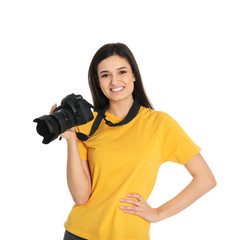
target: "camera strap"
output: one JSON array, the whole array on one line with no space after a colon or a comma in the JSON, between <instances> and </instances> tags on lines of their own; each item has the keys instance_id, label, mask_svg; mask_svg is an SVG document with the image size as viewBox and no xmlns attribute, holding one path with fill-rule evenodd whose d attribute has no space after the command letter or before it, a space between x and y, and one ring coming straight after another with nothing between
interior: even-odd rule
<instances>
[{"instance_id":1,"label":"camera strap","mask_svg":"<svg viewBox=\"0 0 252 240\"><path fill-rule=\"evenodd\" d=\"M110 121L107 120L106 117L105 113L108 108L108 105L107 105L101 110L99 110L95 108L92 106L92 107L98 114L94 122L90 131L90 134L88 135L85 134L80 132L76 132L77 138L82 141L85 141L89 139L96 131L100 125L100 124L103 118L104 119L106 124L111 127L122 126L128 123L135 118L138 113L140 109L140 105L137 99L135 99L126 117L121 121L115 124Z\"/></svg>"}]
</instances>

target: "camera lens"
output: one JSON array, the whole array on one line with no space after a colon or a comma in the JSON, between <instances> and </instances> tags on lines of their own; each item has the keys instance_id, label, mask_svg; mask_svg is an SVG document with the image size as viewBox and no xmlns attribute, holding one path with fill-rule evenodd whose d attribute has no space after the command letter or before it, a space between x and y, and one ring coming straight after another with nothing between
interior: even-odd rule
<instances>
[{"instance_id":1,"label":"camera lens","mask_svg":"<svg viewBox=\"0 0 252 240\"><path fill-rule=\"evenodd\" d=\"M43 142L44 143L46 144L52 141L57 138L60 133L60 131L59 126L57 122L52 116L48 115L47 115L42 116L42 117L34 119L34 122L37 122L37 127L36 127L38 134L44 137Z\"/></svg>"}]
</instances>

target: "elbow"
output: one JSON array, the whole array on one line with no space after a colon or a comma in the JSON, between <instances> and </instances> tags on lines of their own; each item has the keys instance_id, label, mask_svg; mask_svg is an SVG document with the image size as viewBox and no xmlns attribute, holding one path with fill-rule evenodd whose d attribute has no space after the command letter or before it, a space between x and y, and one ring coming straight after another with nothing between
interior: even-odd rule
<instances>
[{"instance_id":1,"label":"elbow","mask_svg":"<svg viewBox=\"0 0 252 240\"><path fill-rule=\"evenodd\" d=\"M91 187L87 189L80 189L73 191L70 190L70 192L72 196L72 198L74 202L77 206L80 206L88 202L91 195Z\"/></svg>"},{"instance_id":2,"label":"elbow","mask_svg":"<svg viewBox=\"0 0 252 240\"><path fill-rule=\"evenodd\" d=\"M78 193L80 194L72 195L73 199L73 201L74 201L76 205L80 206L88 202L89 198L90 198L91 192L87 193L88 192L83 192L82 194Z\"/></svg>"},{"instance_id":3,"label":"elbow","mask_svg":"<svg viewBox=\"0 0 252 240\"><path fill-rule=\"evenodd\" d=\"M194 180L199 183L199 186L203 194L204 194L210 191L211 190L216 187L217 183L213 175L208 176L204 175L202 176L196 176L195 175Z\"/></svg>"},{"instance_id":4,"label":"elbow","mask_svg":"<svg viewBox=\"0 0 252 240\"><path fill-rule=\"evenodd\" d=\"M75 204L78 206L84 205L87 201L75 201Z\"/></svg>"},{"instance_id":5,"label":"elbow","mask_svg":"<svg viewBox=\"0 0 252 240\"><path fill-rule=\"evenodd\" d=\"M77 197L73 199L76 205L79 206L83 205L88 202L89 198L89 196L84 196L82 197Z\"/></svg>"},{"instance_id":6,"label":"elbow","mask_svg":"<svg viewBox=\"0 0 252 240\"><path fill-rule=\"evenodd\" d=\"M217 182L215 178L213 177L215 176L210 176L212 177L207 177L209 178L205 179L205 183L206 187L208 190L209 191L216 187L217 186Z\"/></svg>"},{"instance_id":7,"label":"elbow","mask_svg":"<svg viewBox=\"0 0 252 240\"><path fill-rule=\"evenodd\" d=\"M211 189L215 188L217 186L217 182L215 178L213 176L213 179L211 181Z\"/></svg>"},{"instance_id":8,"label":"elbow","mask_svg":"<svg viewBox=\"0 0 252 240\"><path fill-rule=\"evenodd\" d=\"M217 186L217 182L212 172L209 174L208 175L208 180L209 188L212 189L216 187Z\"/></svg>"}]
</instances>

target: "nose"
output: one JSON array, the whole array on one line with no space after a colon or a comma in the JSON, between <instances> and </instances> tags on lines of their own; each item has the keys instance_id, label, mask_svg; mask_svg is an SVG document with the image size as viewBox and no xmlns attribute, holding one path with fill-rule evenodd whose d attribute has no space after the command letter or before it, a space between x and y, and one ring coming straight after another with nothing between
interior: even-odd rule
<instances>
[{"instance_id":1,"label":"nose","mask_svg":"<svg viewBox=\"0 0 252 240\"><path fill-rule=\"evenodd\" d=\"M112 86L116 86L117 85L119 80L118 78L119 77L114 74L111 75L111 79L110 83Z\"/></svg>"}]
</instances>

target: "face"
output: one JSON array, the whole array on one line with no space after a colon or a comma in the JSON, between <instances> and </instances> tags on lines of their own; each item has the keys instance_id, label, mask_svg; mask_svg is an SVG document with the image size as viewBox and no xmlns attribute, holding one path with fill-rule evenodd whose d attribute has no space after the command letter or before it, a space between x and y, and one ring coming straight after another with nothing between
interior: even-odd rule
<instances>
[{"instance_id":1,"label":"face","mask_svg":"<svg viewBox=\"0 0 252 240\"><path fill-rule=\"evenodd\" d=\"M117 55L113 55L105 59L98 64L97 71L100 87L105 96L109 99L110 103L112 102L125 101L133 101L132 95L134 88L134 84L135 78L130 65L126 59Z\"/></svg>"}]
</instances>

